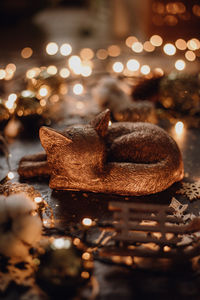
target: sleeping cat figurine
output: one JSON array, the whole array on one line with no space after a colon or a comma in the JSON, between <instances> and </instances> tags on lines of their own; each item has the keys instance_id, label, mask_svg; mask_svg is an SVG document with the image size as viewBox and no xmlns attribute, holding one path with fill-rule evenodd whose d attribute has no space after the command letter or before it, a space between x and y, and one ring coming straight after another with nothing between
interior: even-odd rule
<instances>
[{"instance_id":1,"label":"sleeping cat figurine","mask_svg":"<svg viewBox=\"0 0 200 300\"><path fill-rule=\"evenodd\" d=\"M46 152L47 158L46 162L46 156L40 157L41 169L37 165L37 159L32 159L32 174L26 170L26 162L31 158L23 158L20 163L19 171L20 175L27 177L31 174L36 175L46 173L50 174L50 188L58 190L78 190L126 195L143 195L155 193L165 190L175 182L180 181L183 177L184 173L182 157L179 149L176 143L164 130L157 126L149 123L140 123L124 122L114 123L109 126L110 116L110 110L105 110L91 121L89 125L74 125L69 127L63 132L59 132L47 127L41 127L40 132L40 137L41 143ZM34 174L34 162L36 167Z\"/></svg>"}]
</instances>

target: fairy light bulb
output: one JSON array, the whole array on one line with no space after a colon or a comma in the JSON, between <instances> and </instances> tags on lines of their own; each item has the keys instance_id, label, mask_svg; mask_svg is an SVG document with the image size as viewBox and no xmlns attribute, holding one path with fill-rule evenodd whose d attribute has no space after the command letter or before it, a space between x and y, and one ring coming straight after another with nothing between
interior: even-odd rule
<instances>
[{"instance_id":1,"label":"fairy light bulb","mask_svg":"<svg viewBox=\"0 0 200 300\"><path fill-rule=\"evenodd\" d=\"M168 43L164 45L163 49L164 53L170 56L172 56L176 53L176 49L174 45L170 43Z\"/></svg>"},{"instance_id":2,"label":"fairy light bulb","mask_svg":"<svg viewBox=\"0 0 200 300\"><path fill-rule=\"evenodd\" d=\"M143 65L140 70L140 72L144 75L148 75L149 74L151 70L149 66L147 65Z\"/></svg>"},{"instance_id":3,"label":"fairy light bulb","mask_svg":"<svg viewBox=\"0 0 200 300\"><path fill-rule=\"evenodd\" d=\"M7 175L8 179L12 180L15 176L13 172L9 172Z\"/></svg>"},{"instance_id":4,"label":"fairy light bulb","mask_svg":"<svg viewBox=\"0 0 200 300\"><path fill-rule=\"evenodd\" d=\"M88 226L88 227L92 225L92 219L88 218L84 218L82 221L82 223L84 226Z\"/></svg>"},{"instance_id":5,"label":"fairy light bulb","mask_svg":"<svg viewBox=\"0 0 200 300\"><path fill-rule=\"evenodd\" d=\"M131 60L128 60L127 65L127 67L129 71L135 71L139 70L140 64L137 60L133 59L129 59Z\"/></svg>"},{"instance_id":6,"label":"fairy light bulb","mask_svg":"<svg viewBox=\"0 0 200 300\"><path fill-rule=\"evenodd\" d=\"M60 50L61 55L66 56L70 55L72 51L72 48L70 44L66 43L65 43L61 45Z\"/></svg>"},{"instance_id":7,"label":"fairy light bulb","mask_svg":"<svg viewBox=\"0 0 200 300\"><path fill-rule=\"evenodd\" d=\"M124 65L120 62L115 62L112 67L113 71L117 73L121 73L124 69Z\"/></svg>"},{"instance_id":8,"label":"fairy light bulb","mask_svg":"<svg viewBox=\"0 0 200 300\"><path fill-rule=\"evenodd\" d=\"M151 44L156 47L158 47L162 45L163 41L162 37L158 35L153 35L150 39Z\"/></svg>"},{"instance_id":9,"label":"fairy light bulb","mask_svg":"<svg viewBox=\"0 0 200 300\"><path fill-rule=\"evenodd\" d=\"M179 121L175 124L175 133L176 131L177 135L181 135L183 132L184 126L183 122Z\"/></svg>"},{"instance_id":10,"label":"fairy light bulb","mask_svg":"<svg viewBox=\"0 0 200 300\"><path fill-rule=\"evenodd\" d=\"M137 53L141 53L143 51L143 47L142 43L138 42L134 42L136 43L133 43L132 47L131 47L133 51Z\"/></svg>"},{"instance_id":11,"label":"fairy light bulb","mask_svg":"<svg viewBox=\"0 0 200 300\"><path fill-rule=\"evenodd\" d=\"M82 94L84 89L82 84L78 83L74 85L73 88L73 93L76 95L81 95Z\"/></svg>"},{"instance_id":12,"label":"fairy light bulb","mask_svg":"<svg viewBox=\"0 0 200 300\"><path fill-rule=\"evenodd\" d=\"M48 55L55 55L58 51L58 47L57 43L53 42L49 42L51 43L48 43L46 47L46 51Z\"/></svg>"},{"instance_id":13,"label":"fairy light bulb","mask_svg":"<svg viewBox=\"0 0 200 300\"><path fill-rule=\"evenodd\" d=\"M184 60L179 59L179 61L178 59L175 63L175 68L180 71L184 70L186 65Z\"/></svg>"}]
</instances>

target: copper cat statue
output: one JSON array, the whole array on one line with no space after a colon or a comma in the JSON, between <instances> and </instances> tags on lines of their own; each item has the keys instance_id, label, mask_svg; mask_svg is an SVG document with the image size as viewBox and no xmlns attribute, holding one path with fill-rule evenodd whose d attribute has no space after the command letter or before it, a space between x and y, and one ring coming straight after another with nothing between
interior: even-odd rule
<instances>
[{"instance_id":1,"label":"copper cat statue","mask_svg":"<svg viewBox=\"0 0 200 300\"><path fill-rule=\"evenodd\" d=\"M179 149L175 141L162 129L155 125L148 123L134 123L128 122L114 123L109 126L110 115L110 111L106 110L93 119L88 125L74 125L68 128L63 132L59 132L47 127L41 127L40 132L40 137L41 143L46 152L42 159L39 154L37 159L41 159L41 170L35 159L32 169L36 163L36 173L45 173L45 171L50 174L50 188L58 190L80 190L105 193L111 193L125 195L143 195L155 193L165 190L175 182L181 180L184 174L182 157ZM23 175L23 163L27 160L26 158L21 160L21 175Z\"/></svg>"}]
</instances>

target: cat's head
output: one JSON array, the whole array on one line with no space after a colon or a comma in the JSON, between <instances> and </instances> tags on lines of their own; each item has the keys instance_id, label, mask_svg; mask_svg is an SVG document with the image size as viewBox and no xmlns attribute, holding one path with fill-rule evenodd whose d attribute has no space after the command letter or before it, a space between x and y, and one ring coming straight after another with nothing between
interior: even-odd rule
<instances>
[{"instance_id":1,"label":"cat's head","mask_svg":"<svg viewBox=\"0 0 200 300\"><path fill-rule=\"evenodd\" d=\"M47 154L47 158L51 168L57 173L62 175L79 172L86 170L91 169L98 171L102 170L105 162L106 156L106 152L104 138L106 134L108 129L108 125L110 118L110 111L106 110L93 119L88 125L76 125L68 127L65 131L59 132L50 128L46 127L40 127L40 137L41 143Z\"/></svg>"}]
</instances>

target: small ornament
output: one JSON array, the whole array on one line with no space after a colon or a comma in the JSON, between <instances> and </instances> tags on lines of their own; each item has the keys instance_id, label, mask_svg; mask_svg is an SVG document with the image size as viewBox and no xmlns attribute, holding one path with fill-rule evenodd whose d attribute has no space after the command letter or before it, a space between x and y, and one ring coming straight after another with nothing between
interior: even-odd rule
<instances>
[{"instance_id":1,"label":"small ornament","mask_svg":"<svg viewBox=\"0 0 200 300\"><path fill-rule=\"evenodd\" d=\"M91 255L88 251L84 252L81 248L81 244L80 240L76 238L73 240L70 238L56 238L48 245L44 254L39 257L40 262L38 271L36 275L36 279L38 283L44 291L48 291L48 293L59 298L61 295L67 298L76 294L80 288L84 286L90 279L93 266L93 263L91 259Z\"/></svg>"},{"instance_id":2,"label":"small ornament","mask_svg":"<svg viewBox=\"0 0 200 300\"><path fill-rule=\"evenodd\" d=\"M0 253L6 256L11 257L19 257L24 258L28 256L30 248L35 246L41 237L42 224L40 218L35 212L37 205L30 198L25 196L25 194L15 194L7 197L3 196L0 196Z\"/></svg>"},{"instance_id":3,"label":"small ornament","mask_svg":"<svg viewBox=\"0 0 200 300\"><path fill-rule=\"evenodd\" d=\"M200 197L200 181L196 181L198 182L190 183L186 182L182 182L182 188L177 191L178 194L181 194L187 196L189 199L191 201L195 199L199 199Z\"/></svg>"}]
</instances>

